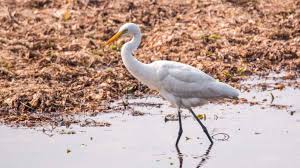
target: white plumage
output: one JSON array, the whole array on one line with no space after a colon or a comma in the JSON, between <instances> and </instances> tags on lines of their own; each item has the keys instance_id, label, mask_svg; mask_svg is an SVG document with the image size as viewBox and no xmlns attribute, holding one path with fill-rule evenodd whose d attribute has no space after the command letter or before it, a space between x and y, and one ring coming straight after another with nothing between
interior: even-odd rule
<instances>
[{"instance_id":1,"label":"white plumage","mask_svg":"<svg viewBox=\"0 0 300 168\"><path fill-rule=\"evenodd\" d=\"M132 54L138 47L141 41L141 33L139 28L136 24L130 23L126 23L119 29L118 33L106 43L109 44L116 40L124 34L128 34L133 36L133 39L122 46L121 53L122 59L126 67L133 76L151 88L157 90L160 94L163 97L170 102L173 106L177 107L179 112L178 114L180 118L180 109L185 108L190 110L194 114L191 107L200 106L206 104L210 100L224 98L235 98L239 96L239 91L224 83L216 81L215 79L201 71L189 65L184 64L172 61L156 61L149 64L145 64L138 61ZM177 145L182 132L181 123L181 117L180 119L180 129L176 144ZM207 129L203 125L203 129ZM210 136L207 134L211 142ZM201 124L202 127L202 123L198 120Z\"/></svg>"},{"instance_id":2,"label":"white plumage","mask_svg":"<svg viewBox=\"0 0 300 168\"><path fill-rule=\"evenodd\" d=\"M157 83L158 83L159 90L162 96L164 97L177 107L182 108L186 108L198 106L205 104L208 100L226 97L230 98L233 97L237 97L238 93L235 89L228 85L217 81L210 76L199 70L191 66L175 62L169 61L156 61L152 65L158 64L153 67L157 69L157 75L159 79ZM166 97L173 97L172 101Z\"/></svg>"}]
</instances>

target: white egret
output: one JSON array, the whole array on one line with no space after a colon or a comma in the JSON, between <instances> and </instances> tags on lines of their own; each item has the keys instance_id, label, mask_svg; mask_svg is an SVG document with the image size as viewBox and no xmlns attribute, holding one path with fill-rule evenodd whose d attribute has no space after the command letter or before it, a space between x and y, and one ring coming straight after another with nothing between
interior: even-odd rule
<instances>
[{"instance_id":1,"label":"white egret","mask_svg":"<svg viewBox=\"0 0 300 168\"><path fill-rule=\"evenodd\" d=\"M206 128L198 118L192 109L192 107L204 105L210 100L225 98L237 98L239 94L239 91L227 84L218 81L201 71L189 65L183 64L178 62L162 60L153 62L149 64L145 64L137 60L132 54L137 49L140 44L142 35L139 26L133 23L127 23L120 27L119 31L105 43L108 45L120 38L123 35L128 34L133 36L132 40L123 45L121 51L121 55L124 65L133 76L152 89L157 90L161 96L170 102L178 110L179 126L179 130L176 142L176 147L178 147L178 143L183 132L181 117L181 109L188 109L200 125L210 141L213 145L213 141Z\"/></svg>"}]
</instances>

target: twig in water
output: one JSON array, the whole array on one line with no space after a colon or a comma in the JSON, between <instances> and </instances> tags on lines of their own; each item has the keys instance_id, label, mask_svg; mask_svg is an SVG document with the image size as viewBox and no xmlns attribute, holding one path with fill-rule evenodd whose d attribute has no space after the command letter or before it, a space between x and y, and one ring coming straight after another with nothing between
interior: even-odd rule
<instances>
[{"instance_id":1,"label":"twig in water","mask_svg":"<svg viewBox=\"0 0 300 168\"><path fill-rule=\"evenodd\" d=\"M271 96L271 100L270 104L272 104L274 100L274 95L271 93L270 92Z\"/></svg>"}]
</instances>

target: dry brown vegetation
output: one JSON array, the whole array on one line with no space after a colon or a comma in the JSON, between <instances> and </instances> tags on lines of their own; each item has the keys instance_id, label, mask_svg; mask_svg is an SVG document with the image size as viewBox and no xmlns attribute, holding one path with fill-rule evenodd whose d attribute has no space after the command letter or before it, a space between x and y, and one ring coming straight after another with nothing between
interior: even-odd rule
<instances>
[{"instance_id":1,"label":"dry brown vegetation","mask_svg":"<svg viewBox=\"0 0 300 168\"><path fill-rule=\"evenodd\" d=\"M114 46L106 47L102 44L118 30L119 26L126 22L139 23L144 34L142 45L135 55L143 62L150 62L161 59L178 61L192 65L223 81L229 82L238 87L239 81L253 74L261 75L273 71L285 70L289 72L289 78L294 79L299 75L300 65L300 1L294 0L283 1L279 0L216 0L186 1L145 1L141 0L129 1L75 0L66 1L58 0L0 0L0 114L3 122L9 123L13 122L20 123L31 121L38 123L42 121L52 121L49 117L41 118L52 113L58 114L84 112L102 112L109 109L109 103L125 94L131 94L139 95L150 92L148 88L138 83L126 70L121 61L119 50L125 40L121 40Z\"/></svg>"}]
</instances>

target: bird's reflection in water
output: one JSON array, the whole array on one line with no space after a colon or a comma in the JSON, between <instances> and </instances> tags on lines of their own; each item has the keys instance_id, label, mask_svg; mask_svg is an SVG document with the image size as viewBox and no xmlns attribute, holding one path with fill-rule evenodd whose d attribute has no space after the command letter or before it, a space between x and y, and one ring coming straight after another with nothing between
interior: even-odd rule
<instances>
[{"instance_id":1,"label":"bird's reflection in water","mask_svg":"<svg viewBox=\"0 0 300 168\"><path fill-rule=\"evenodd\" d=\"M199 157L201 159L197 166L196 167L196 168L200 168L201 167L206 163L209 158L209 155L213 145L214 144L210 144L205 153L204 155L203 153L203 155ZM179 147L176 147L177 152L179 161L179 168L182 168L183 164L183 155L180 150Z\"/></svg>"}]
</instances>

